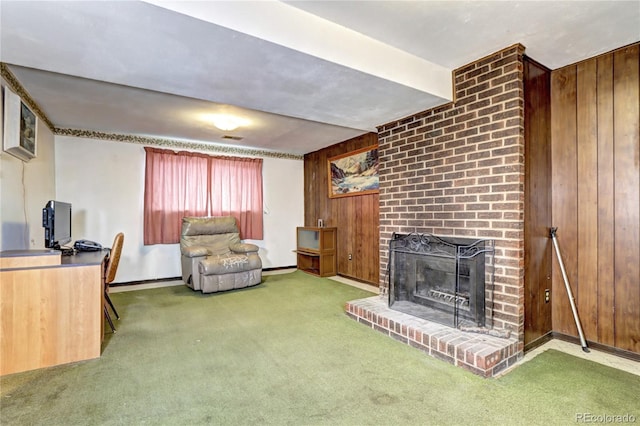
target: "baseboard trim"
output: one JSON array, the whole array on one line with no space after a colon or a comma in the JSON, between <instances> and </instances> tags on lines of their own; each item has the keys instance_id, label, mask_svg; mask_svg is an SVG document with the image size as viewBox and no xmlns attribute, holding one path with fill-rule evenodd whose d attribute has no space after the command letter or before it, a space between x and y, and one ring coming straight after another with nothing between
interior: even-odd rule
<instances>
[{"instance_id":1,"label":"baseboard trim","mask_svg":"<svg viewBox=\"0 0 640 426\"><path fill-rule=\"evenodd\" d=\"M296 265L292 265L290 266L275 267L267 268L263 268L263 272L267 272L274 271L290 269L297 269L297 267Z\"/></svg>"},{"instance_id":2,"label":"baseboard trim","mask_svg":"<svg viewBox=\"0 0 640 426\"><path fill-rule=\"evenodd\" d=\"M553 332L549 331L551 332L546 333L546 334L539 337L533 341L526 344L525 344L524 348L524 352L526 353L541 346L550 341L553 339Z\"/></svg>"},{"instance_id":3,"label":"baseboard trim","mask_svg":"<svg viewBox=\"0 0 640 426\"><path fill-rule=\"evenodd\" d=\"M131 286L149 284L159 283L171 281L181 281L183 277L179 276L177 277L173 277L153 279L132 281L112 283L108 286L112 287L125 286ZM263 268L263 272L275 271L289 269L296 269L295 265L290 266L275 267L267 268Z\"/></svg>"},{"instance_id":4,"label":"baseboard trim","mask_svg":"<svg viewBox=\"0 0 640 426\"><path fill-rule=\"evenodd\" d=\"M631 360L640 362L640 354L626 350L594 342L587 340L587 344L590 348L614 355ZM573 343L580 345L580 338L572 336L557 332L551 332L553 338Z\"/></svg>"},{"instance_id":5,"label":"baseboard trim","mask_svg":"<svg viewBox=\"0 0 640 426\"><path fill-rule=\"evenodd\" d=\"M178 281L182 280L182 277L172 277L168 278L161 278L157 279L139 280L135 281L121 282L113 283L109 284L109 287L130 286L139 285L159 283L171 281Z\"/></svg>"},{"instance_id":6,"label":"baseboard trim","mask_svg":"<svg viewBox=\"0 0 640 426\"><path fill-rule=\"evenodd\" d=\"M360 278L355 277L342 273L338 273L337 276L343 277L348 279L362 283L373 287L378 288L378 284L367 281Z\"/></svg>"}]
</instances>

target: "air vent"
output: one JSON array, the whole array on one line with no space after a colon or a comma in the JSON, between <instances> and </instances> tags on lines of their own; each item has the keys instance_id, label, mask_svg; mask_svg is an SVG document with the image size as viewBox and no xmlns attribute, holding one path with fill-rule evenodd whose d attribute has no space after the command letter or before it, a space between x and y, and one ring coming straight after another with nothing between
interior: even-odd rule
<instances>
[{"instance_id":1,"label":"air vent","mask_svg":"<svg viewBox=\"0 0 640 426\"><path fill-rule=\"evenodd\" d=\"M239 141L243 139L243 137L239 136L224 135L223 134L222 139L227 139L232 140Z\"/></svg>"}]
</instances>

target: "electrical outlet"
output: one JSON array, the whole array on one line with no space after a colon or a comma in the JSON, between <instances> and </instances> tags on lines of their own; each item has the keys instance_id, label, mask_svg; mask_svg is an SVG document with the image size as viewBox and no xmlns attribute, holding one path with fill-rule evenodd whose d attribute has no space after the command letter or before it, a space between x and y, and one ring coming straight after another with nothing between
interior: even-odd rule
<instances>
[{"instance_id":1,"label":"electrical outlet","mask_svg":"<svg viewBox=\"0 0 640 426\"><path fill-rule=\"evenodd\" d=\"M549 303L550 299L550 291L549 289L545 289L544 296L545 303Z\"/></svg>"},{"instance_id":2,"label":"electrical outlet","mask_svg":"<svg viewBox=\"0 0 640 426\"><path fill-rule=\"evenodd\" d=\"M352 255L350 252L348 255L348 260L352 261L350 260L352 260Z\"/></svg>"}]
</instances>

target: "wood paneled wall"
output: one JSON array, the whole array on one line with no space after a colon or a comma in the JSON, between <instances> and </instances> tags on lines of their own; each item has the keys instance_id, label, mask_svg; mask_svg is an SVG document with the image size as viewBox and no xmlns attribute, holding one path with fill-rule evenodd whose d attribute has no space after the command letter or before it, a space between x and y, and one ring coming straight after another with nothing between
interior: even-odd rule
<instances>
[{"instance_id":1,"label":"wood paneled wall","mask_svg":"<svg viewBox=\"0 0 640 426\"><path fill-rule=\"evenodd\" d=\"M377 134L368 133L363 135L306 155L304 159L305 201L305 226L316 226L318 219L323 219L325 226L337 227L337 274L349 277L378 286L379 260L379 217L378 194L373 194L336 198L328 198L328 158L362 148L379 144Z\"/></svg>"},{"instance_id":2,"label":"wood paneled wall","mask_svg":"<svg viewBox=\"0 0 640 426\"><path fill-rule=\"evenodd\" d=\"M568 278L573 290L586 340L630 351L640 353L640 84L640 44L634 44L604 55L553 71L551 77L552 182L553 186L552 216ZM558 262L553 260L552 312L553 330L567 335L578 336Z\"/></svg>"},{"instance_id":3,"label":"wood paneled wall","mask_svg":"<svg viewBox=\"0 0 640 426\"><path fill-rule=\"evenodd\" d=\"M551 290L552 258L552 243L549 237L549 230L552 225L551 196L552 189L551 185L550 82L551 70L525 57L524 61L525 137L525 220L524 224L525 268L524 280L525 292L525 346L552 332L552 320L551 301L545 300L545 290Z\"/></svg>"}]
</instances>

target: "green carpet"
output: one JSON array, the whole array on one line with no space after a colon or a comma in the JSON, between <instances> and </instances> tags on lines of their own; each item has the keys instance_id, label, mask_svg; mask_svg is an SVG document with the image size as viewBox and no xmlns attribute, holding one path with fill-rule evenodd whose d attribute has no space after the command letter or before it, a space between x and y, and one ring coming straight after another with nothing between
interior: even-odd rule
<instances>
[{"instance_id":1,"label":"green carpet","mask_svg":"<svg viewBox=\"0 0 640 426\"><path fill-rule=\"evenodd\" d=\"M268 276L258 287L203 296L183 286L111 294L121 316L116 335L107 333L101 359L1 377L1 425L92 425L107 424L130 425L144 424L187 425L211 424L232 425L266 424L281 425L350 425L575 424L579 414L606 415L633 415L640 423L640 377L551 350L498 379L484 379L433 358L353 321L344 314L344 302L372 294L334 281L297 273Z\"/></svg>"}]
</instances>

